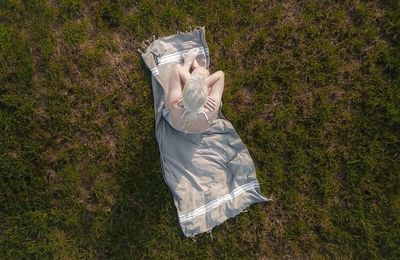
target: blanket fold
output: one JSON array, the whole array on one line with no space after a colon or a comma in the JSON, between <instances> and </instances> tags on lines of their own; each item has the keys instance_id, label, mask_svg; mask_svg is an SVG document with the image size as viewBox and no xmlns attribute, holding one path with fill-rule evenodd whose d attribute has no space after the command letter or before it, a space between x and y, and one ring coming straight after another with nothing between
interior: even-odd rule
<instances>
[{"instance_id":1,"label":"blanket fold","mask_svg":"<svg viewBox=\"0 0 400 260\"><path fill-rule=\"evenodd\" d=\"M200 134L185 133L173 128L161 114L165 106L165 97L168 92L168 81L171 70L176 63L183 63L181 54L195 47L199 47L200 51L196 59L200 65L208 69L210 60L209 51L205 36L205 28L202 27L192 31L155 39L147 45L141 53L142 58L151 72L151 77L155 114L155 134L159 149L163 176L165 182L172 194L177 211L181 229L186 237L192 237L198 234L209 231L226 220L235 216L254 203L272 201L272 198L266 198L260 191L260 187L256 175L255 165L245 145L231 124L222 113L222 101L218 113L218 115L211 128Z\"/></svg>"}]
</instances>

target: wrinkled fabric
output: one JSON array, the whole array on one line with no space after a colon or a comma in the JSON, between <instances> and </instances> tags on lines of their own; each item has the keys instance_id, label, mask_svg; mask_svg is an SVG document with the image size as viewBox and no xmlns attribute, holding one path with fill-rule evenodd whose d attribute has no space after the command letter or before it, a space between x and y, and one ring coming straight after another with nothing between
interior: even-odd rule
<instances>
[{"instance_id":1,"label":"wrinkled fabric","mask_svg":"<svg viewBox=\"0 0 400 260\"><path fill-rule=\"evenodd\" d=\"M222 102L216 119L208 130L199 134L185 133L172 127L162 115L165 107L165 97L168 90L168 81L171 70L175 64L184 62L179 55L195 47L199 47L200 51L196 59L201 66L209 68L209 51L205 36L205 28L201 28L187 33L181 33L156 39L147 45L142 53L142 57L145 63L150 70L155 112L155 134L159 150L164 180L172 194L177 212L181 229L186 237L192 237L198 234L209 231L226 220L235 216L254 203L272 201L272 198L266 198L260 191L254 163L245 145L232 125L222 113Z\"/></svg>"}]
</instances>

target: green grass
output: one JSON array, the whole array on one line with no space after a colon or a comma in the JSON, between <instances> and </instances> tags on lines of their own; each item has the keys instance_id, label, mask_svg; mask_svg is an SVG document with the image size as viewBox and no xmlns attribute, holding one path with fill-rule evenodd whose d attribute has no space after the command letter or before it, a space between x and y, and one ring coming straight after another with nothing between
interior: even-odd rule
<instances>
[{"instance_id":1,"label":"green grass","mask_svg":"<svg viewBox=\"0 0 400 260\"><path fill-rule=\"evenodd\" d=\"M191 1L89 1L81 0L41 1L0 0L0 259L34 258L70 259L195 258L285 258L399 258L400 224L399 134L400 126L400 5L394 1L250 1L208 1L204 4ZM224 70L226 75L223 113L231 122L248 148L255 162L262 192L275 198L273 202L257 205L214 229L211 235L203 234L194 239L183 238L172 196L162 178L158 147L154 135L154 114L149 72L137 51L143 41L153 35L170 35L196 26L205 26L211 54L211 71Z\"/></svg>"}]
</instances>

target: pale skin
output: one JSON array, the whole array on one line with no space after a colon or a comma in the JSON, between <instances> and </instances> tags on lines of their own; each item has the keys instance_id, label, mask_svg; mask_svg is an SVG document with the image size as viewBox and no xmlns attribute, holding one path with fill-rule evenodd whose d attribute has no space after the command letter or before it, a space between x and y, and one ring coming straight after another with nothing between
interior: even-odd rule
<instances>
[{"instance_id":1,"label":"pale skin","mask_svg":"<svg viewBox=\"0 0 400 260\"><path fill-rule=\"evenodd\" d=\"M172 121L175 127L184 110L179 101L182 96L183 87L191 74L195 73L200 74L203 78L205 83L209 91L207 95L213 99L207 99L207 101L204 105L204 111L211 120L215 119L220 106L224 87L224 74L222 71L218 71L210 75L210 72L206 69L198 64L195 58L196 53L190 50L184 58L184 65L176 64L170 74L168 92L166 98L166 106L169 108ZM198 114L196 120L193 124L191 131L205 131L209 126L204 115Z\"/></svg>"}]
</instances>

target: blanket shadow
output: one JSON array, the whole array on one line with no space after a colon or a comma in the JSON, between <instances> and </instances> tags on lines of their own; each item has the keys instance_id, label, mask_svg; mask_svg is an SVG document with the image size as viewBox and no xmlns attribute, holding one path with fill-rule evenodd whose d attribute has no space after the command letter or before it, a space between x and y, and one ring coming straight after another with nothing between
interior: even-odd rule
<instances>
[{"instance_id":1,"label":"blanket shadow","mask_svg":"<svg viewBox=\"0 0 400 260\"><path fill-rule=\"evenodd\" d=\"M162 232L164 228L168 229L163 231L169 234L174 233L179 234L178 220L176 214L173 203L173 199L163 180L158 151L155 142L151 141L143 144L140 150L121 161L117 175L119 189L118 196L112 209L112 213L109 219L101 240L103 245L96 251L103 257L119 257L123 256L131 258L140 256L150 248L154 247L154 241L166 238L166 234ZM136 154L143 154L144 156L139 158Z\"/></svg>"},{"instance_id":2,"label":"blanket shadow","mask_svg":"<svg viewBox=\"0 0 400 260\"><path fill-rule=\"evenodd\" d=\"M168 242L170 238L177 242L185 239L179 225L179 221L174 203L173 196L163 178L160 156L160 154L154 130L155 124L153 120L153 128L144 134L148 137L142 139L139 145L135 147L132 152L126 152L121 154L121 158L117 161L114 176L119 190L114 194L115 200L109 216L101 233L97 240L95 251L100 258L129 258L140 258L143 256L151 254L151 250L158 247L155 245L164 243L168 248ZM149 82L149 86L151 86L150 77L148 74Z\"/></svg>"}]
</instances>

